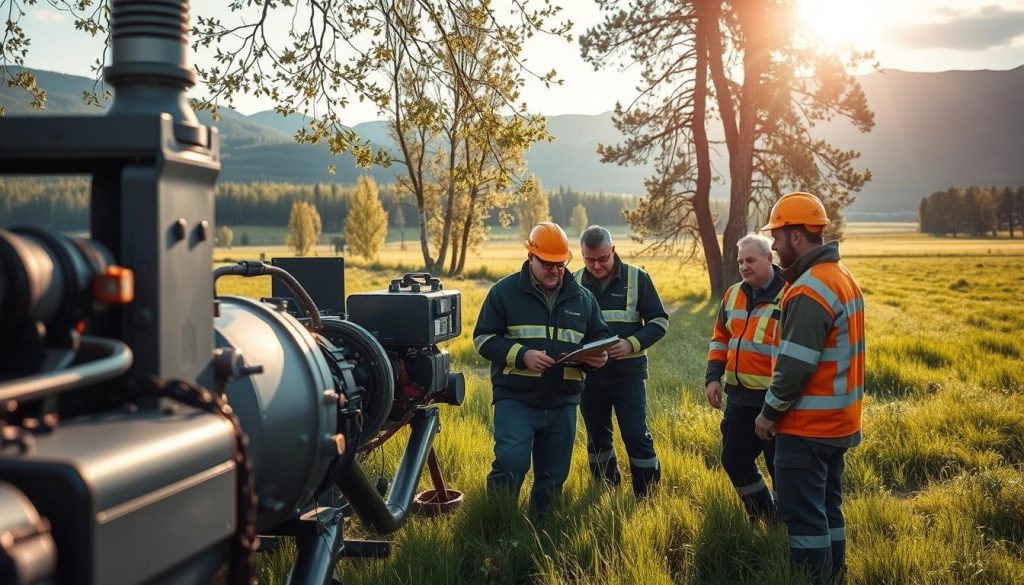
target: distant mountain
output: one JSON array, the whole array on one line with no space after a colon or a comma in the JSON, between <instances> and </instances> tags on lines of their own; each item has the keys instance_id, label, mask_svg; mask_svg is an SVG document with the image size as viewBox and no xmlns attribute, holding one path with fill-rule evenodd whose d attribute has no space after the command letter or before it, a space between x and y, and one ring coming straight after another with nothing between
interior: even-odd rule
<instances>
[{"instance_id":1,"label":"distant mountain","mask_svg":"<svg viewBox=\"0 0 1024 585\"><path fill-rule=\"evenodd\" d=\"M952 71L937 73L909 73L890 69L860 77L877 122L874 131L862 135L847 123L835 122L821 125L812 131L818 137L829 139L836 146L861 152L860 167L871 168L874 178L858 196L850 211L883 213L915 210L922 196L953 185L1024 185L1024 116L1019 104L1024 91L1024 66L1010 71ZM352 182L367 171L356 168L350 156L332 157L325 147L294 144L291 136L305 123L302 115L281 116L271 110L247 116L226 108L217 122L224 144L222 179L231 181ZM598 115L568 115L548 117L548 127L555 141L536 144L528 154L528 167L547 188L572 187L579 190L642 194L644 177L651 173L651 166L625 167L601 164L595 150L600 143L613 144L621 140L609 113ZM81 92L92 89L92 79L40 71L36 72L48 96L46 114L100 114L100 110L81 104ZM354 130L377 147L394 148L385 122L377 121L355 125ZM7 106L8 115L30 114L25 93L0 86L0 104ZM397 169L374 168L370 172L378 181L391 182ZM727 187L716 183L712 196L727 196ZM719 154L714 164L720 171L728 167ZM338 169L335 175L328 174L327 167L332 161ZM204 123L213 123L208 114L199 114Z\"/></svg>"}]
</instances>

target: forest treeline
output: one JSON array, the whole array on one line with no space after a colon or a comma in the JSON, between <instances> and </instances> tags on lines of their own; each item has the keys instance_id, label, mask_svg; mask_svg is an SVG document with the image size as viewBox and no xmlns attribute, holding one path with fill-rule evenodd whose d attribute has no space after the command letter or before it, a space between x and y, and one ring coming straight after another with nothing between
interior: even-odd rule
<instances>
[{"instance_id":1,"label":"forest treeline","mask_svg":"<svg viewBox=\"0 0 1024 585\"><path fill-rule=\"evenodd\" d=\"M303 184L267 182L241 183L219 183L215 203L216 222L221 225L287 226L292 205L296 201L309 201L318 209L324 232L342 232L348 213L354 186L334 184ZM83 177L38 178L0 177L0 221L5 225L33 223L63 230L88 230L89 180ZM548 193L551 219L561 225L568 225L575 207L580 204L584 205L590 224L619 225L624 223L622 211L634 207L635 199L630 196L580 192L562 187ZM380 185L380 198L389 214L402 212L406 226L417 226L416 207L400 194L396 185ZM487 221L488 225L498 225L499 220L495 212Z\"/></svg>"},{"instance_id":2,"label":"forest treeline","mask_svg":"<svg viewBox=\"0 0 1024 585\"><path fill-rule=\"evenodd\" d=\"M982 187L973 186L966 188L953 187L935 192L921 200L918 212L920 232L934 235L969 235L978 236L989 235L996 236L1001 232L1006 232L1013 238L1017 232L1024 238L1024 186L1013 187Z\"/></svg>"}]
</instances>

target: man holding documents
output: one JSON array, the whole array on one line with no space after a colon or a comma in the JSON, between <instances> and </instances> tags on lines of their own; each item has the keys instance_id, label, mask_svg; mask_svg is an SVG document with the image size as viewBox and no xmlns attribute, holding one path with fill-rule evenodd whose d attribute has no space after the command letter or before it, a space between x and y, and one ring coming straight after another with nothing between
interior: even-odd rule
<instances>
[{"instance_id":1,"label":"man holding documents","mask_svg":"<svg viewBox=\"0 0 1024 585\"><path fill-rule=\"evenodd\" d=\"M580 241L585 268L575 271L575 280L594 295L612 332L622 338L608 352L610 359L607 365L587 378L580 406L588 436L588 451L591 474L596 479L617 486L621 480L614 449L611 416L614 410L629 459L634 494L639 498L647 496L660 480L660 466L646 421L646 390L647 364L646 349L662 338L668 330L668 316L649 275L637 267L624 263L617 254L608 230L599 226L591 226L582 233Z\"/></svg>"},{"instance_id":2,"label":"man holding documents","mask_svg":"<svg viewBox=\"0 0 1024 585\"><path fill-rule=\"evenodd\" d=\"M508 493L517 496L533 459L534 481L529 508L536 514L543 514L560 493L569 471L576 428L576 411L587 370L603 366L608 360L607 352L599 350L573 360L556 361L587 343L609 337L610 333L592 294L566 275L566 265L572 257L564 231L555 223L543 222L534 227L526 244L528 255L520 271L498 281L490 290L482 306L474 333L474 344L478 352L491 362L491 379L493 388L495 456L487 481L487 494Z\"/></svg>"}]
</instances>

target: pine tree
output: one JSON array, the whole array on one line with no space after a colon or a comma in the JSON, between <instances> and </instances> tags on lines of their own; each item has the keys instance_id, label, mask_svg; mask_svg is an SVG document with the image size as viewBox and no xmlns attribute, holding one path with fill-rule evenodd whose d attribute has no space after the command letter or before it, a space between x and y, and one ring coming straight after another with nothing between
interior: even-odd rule
<instances>
[{"instance_id":1,"label":"pine tree","mask_svg":"<svg viewBox=\"0 0 1024 585\"><path fill-rule=\"evenodd\" d=\"M376 259L385 242L387 231L388 216L380 200L377 184L371 176L361 176L352 195L351 205L345 227L346 244L353 253L368 260Z\"/></svg>"}]
</instances>

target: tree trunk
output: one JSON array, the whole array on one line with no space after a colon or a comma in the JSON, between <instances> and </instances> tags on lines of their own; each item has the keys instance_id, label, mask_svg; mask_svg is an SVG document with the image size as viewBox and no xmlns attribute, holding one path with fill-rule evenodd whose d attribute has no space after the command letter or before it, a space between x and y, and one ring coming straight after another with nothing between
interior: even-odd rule
<instances>
[{"instance_id":1,"label":"tree trunk","mask_svg":"<svg viewBox=\"0 0 1024 585\"><path fill-rule=\"evenodd\" d=\"M712 176L709 145L706 126L706 104L708 93L708 28L718 27L717 18L713 21L708 19L705 8L707 0L696 3L697 15L695 37L696 60L693 116L691 124L697 163L696 192L691 200L696 219L701 242L707 266L712 299L719 299L724 293L722 262L722 255L715 229L715 222L711 213L709 200Z\"/></svg>"},{"instance_id":2,"label":"tree trunk","mask_svg":"<svg viewBox=\"0 0 1024 585\"><path fill-rule=\"evenodd\" d=\"M461 274L464 272L466 256L468 252L468 246L470 237L470 233L475 216L475 209L477 202L477 188L472 188L469 194L470 198L469 208L464 222L460 246L461 252L459 262L454 274Z\"/></svg>"}]
</instances>

